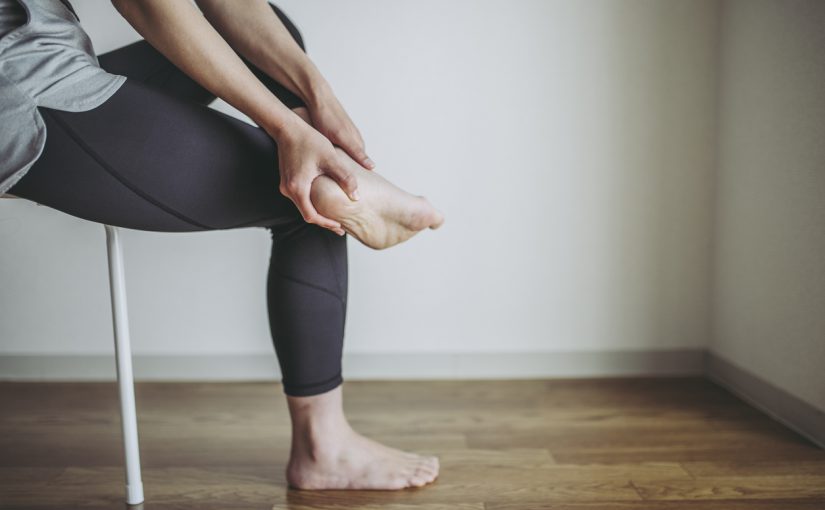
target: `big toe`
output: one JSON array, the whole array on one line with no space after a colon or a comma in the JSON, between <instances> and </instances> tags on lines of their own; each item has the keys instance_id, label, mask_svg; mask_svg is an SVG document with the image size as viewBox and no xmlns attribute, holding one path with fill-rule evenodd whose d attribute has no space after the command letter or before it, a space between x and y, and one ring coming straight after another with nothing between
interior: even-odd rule
<instances>
[{"instance_id":1,"label":"big toe","mask_svg":"<svg viewBox=\"0 0 825 510\"><path fill-rule=\"evenodd\" d=\"M445 220L444 214L437 210L435 210L434 219L433 223L430 225L430 229L436 230L444 224Z\"/></svg>"},{"instance_id":2,"label":"big toe","mask_svg":"<svg viewBox=\"0 0 825 510\"><path fill-rule=\"evenodd\" d=\"M417 214L413 215L418 219L410 226L415 230L429 228L434 230L440 227L444 222L444 217L443 213L434 207L430 201L425 197L420 195L416 197L417 201Z\"/></svg>"}]
</instances>

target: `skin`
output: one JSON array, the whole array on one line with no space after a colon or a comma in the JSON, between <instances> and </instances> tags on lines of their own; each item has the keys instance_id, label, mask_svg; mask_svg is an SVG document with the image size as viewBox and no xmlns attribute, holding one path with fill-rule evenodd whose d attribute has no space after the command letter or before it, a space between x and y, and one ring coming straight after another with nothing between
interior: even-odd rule
<instances>
[{"instance_id":1,"label":"skin","mask_svg":"<svg viewBox=\"0 0 825 510\"><path fill-rule=\"evenodd\" d=\"M310 188L313 180L320 175L329 175L353 199L357 199L357 186L350 172L346 170L331 141L285 106L254 75L224 38L189 0L113 0L113 4L125 19L151 44L188 75L214 94L244 113L276 140L279 150L279 169L281 173L281 192L295 203L306 221L343 233L340 222L319 215L310 200ZM227 31L227 39L236 41L240 53L254 63L265 62L263 69L269 73L277 67L285 85L309 101L311 111L331 108L316 106L321 103L337 103L329 86L309 59L294 42L284 26L263 0L232 3L202 0L197 3L207 10L214 23ZM244 45L243 40L254 37L236 35L250 24L260 30L262 37L274 33L272 47L255 44ZM355 128L341 128L351 123L346 117L322 116L326 124L320 129L330 131L350 131ZM346 145L352 152L355 142L345 139ZM233 22L221 23L216 20L233 18ZM284 80L283 75L292 77Z\"/></svg>"},{"instance_id":2,"label":"skin","mask_svg":"<svg viewBox=\"0 0 825 510\"><path fill-rule=\"evenodd\" d=\"M340 221L343 229L368 247L378 250L388 248L406 240L425 228L438 229L444 222L444 216L431 205L425 197L413 195L395 186L374 171L366 171L347 155L342 148L336 147L347 167L351 170L362 196L357 202L351 201L334 180L325 176L320 176L314 180L311 189L311 201L322 214ZM311 124L309 112L304 108L296 108L295 112Z\"/></svg>"},{"instance_id":3,"label":"skin","mask_svg":"<svg viewBox=\"0 0 825 510\"><path fill-rule=\"evenodd\" d=\"M264 0L195 0L202 13L188 0L111 0L118 11L149 42L177 66L211 92L250 117L277 142L279 155L280 192L293 201L305 220L341 234L349 233L371 248L382 249L399 243L426 228L438 228L445 219L425 198L402 191L374 171L375 166L366 153L363 138L323 77ZM353 431L343 412L341 386L322 394L308 397L287 397L292 425L292 445L286 475L289 486L302 489L373 489L389 490L426 485L438 477L439 458L390 448ZM252 73L237 54L244 57L303 99L308 108L287 109Z\"/></svg>"}]
</instances>

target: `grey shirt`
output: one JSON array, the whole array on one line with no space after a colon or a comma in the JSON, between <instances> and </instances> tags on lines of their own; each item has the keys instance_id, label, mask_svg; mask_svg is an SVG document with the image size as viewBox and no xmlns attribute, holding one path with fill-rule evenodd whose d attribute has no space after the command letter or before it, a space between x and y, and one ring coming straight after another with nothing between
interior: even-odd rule
<instances>
[{"instance_id":1,"label":"grey shirt","mask_svg":"<svg viewBox=\"0 0 825 510\"><path fill-rule=\"evenodd\" d=\"M81 27L75 14L60 0L0 0L0 195L12 187L28 170L41 154L46 138L46 129L42 118L37 110L38 106L73 112L90 110L106 101L125 81L126 77L108 73L100 68L89 37Z\"/></svg>"}]
</instances>

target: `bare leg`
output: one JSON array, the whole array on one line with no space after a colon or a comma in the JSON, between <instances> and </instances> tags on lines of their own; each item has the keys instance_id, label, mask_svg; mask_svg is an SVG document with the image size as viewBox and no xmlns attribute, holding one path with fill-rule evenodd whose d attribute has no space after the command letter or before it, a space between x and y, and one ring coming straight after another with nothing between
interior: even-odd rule
<instances>
[{"instance_id":1,"label":"bare leg","mask_svg":"<svg viewBox=\"0 0 825 510\"><path fill-rule=\"evenodd\" d=\"M420 455L391 448L360 435L351 428L344 415L342 405L342 385L325 393L309 397L287 397L292 421L292 437L291 452L286 474L290 486L302 489L366 489L391 490L422 486L434 480L438 476L439 462L437 457Z\"/></svg>"},{"instance_id":2,"label":"bare leg","mask_svg":"<svg viewBox=\"0 0 825 510\"><path fill-rule=\"evenodd\" d=\"M420 455L391 448L363 436L352 429L344 415L342 401L342 385L321 394L305 397L287 396L292 423L292 438L290 459L285 473L290 486L301 489L366 489L391 490L424 485L435 480L439 471L438 457ZM376 247L385 247L410 237L419 230L428 227L437 228L444 219L422 199L405 193L378 176L372 179L367 174L373 173L363 169L341 151L343 157L361 170L357 172L361 199L356 207L350 208L350 200L332 179L320 176L313 184L312 201L321 213L340 220L347 230L354 235L358 234ZM403 226L401 222L385 218L395 213L403 218L404 209L423 210L424 220L411 227ZM380 206L381 200L400 200L400 207ZM301 107L293 110L305 119L309 119L306 109Z\"/></svg>"}]
</instances>

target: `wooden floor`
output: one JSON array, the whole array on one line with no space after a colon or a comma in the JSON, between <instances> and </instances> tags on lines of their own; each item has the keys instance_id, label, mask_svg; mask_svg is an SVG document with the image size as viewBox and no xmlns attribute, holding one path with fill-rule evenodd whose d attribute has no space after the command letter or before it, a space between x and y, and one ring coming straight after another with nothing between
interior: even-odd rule
<instances>
[{"instance_id":1,"label":"wooden floor","mask_svg":"<svg viewBox=\"0 0 825 510\"><path fill-rule=\"evenodd\" d=\"M441 474L433 485L400 491L288 491L283 474L289 450L289 421L280 386L272 383L171 384L149 383L137 385L146 509L423 509L492 510L543 509L565 510L689 509L760 510L825 509L825 452L708 381L691 378L452 382L345 382L345 407L355 430L397 447L441 456ZM115 384L0 383L0 509L123 509L123 467Z\"/></svg>"}]
</instances>

